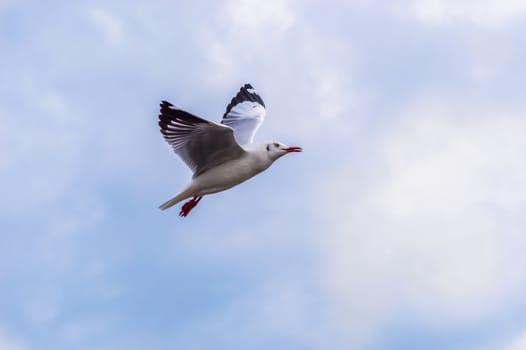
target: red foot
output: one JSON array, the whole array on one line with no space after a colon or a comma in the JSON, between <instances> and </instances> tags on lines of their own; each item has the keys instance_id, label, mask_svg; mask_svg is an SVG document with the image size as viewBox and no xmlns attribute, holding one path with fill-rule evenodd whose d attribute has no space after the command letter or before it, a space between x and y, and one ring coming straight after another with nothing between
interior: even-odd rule
<instances>
[{"instance_id":1,"label":"red foot","mask_svg":"<svg viewBox=\"0 0 526 350\"><path fill-rule=\"evenodd\" d=\"M189 213L199 202L202 198L202 196L197 196L195 197L183 204L183 205L179 214L180 216L185 217L189 214Z\"/></svg>"}]
</instances>

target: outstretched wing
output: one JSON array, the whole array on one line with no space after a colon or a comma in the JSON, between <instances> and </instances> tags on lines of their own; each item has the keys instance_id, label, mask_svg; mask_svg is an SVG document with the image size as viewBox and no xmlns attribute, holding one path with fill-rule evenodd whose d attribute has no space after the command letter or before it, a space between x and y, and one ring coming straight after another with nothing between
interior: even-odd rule
<instances>
[{"instance_id":1,"label":"outstretched wing","mask_svg":"<svg viewBox=\"0 0 526 350\"><path fill-rule=\"evenodd\" d=\"M159 124L161 132L165 139L194 173L194 177L212 168L229 160L240 157L245 152L235 140L232 128L205 120L180 109L165 100L160 105Z\"/></svg>"},{"instance_id":2,"label":"outstretched wing","mask_svg":"<svg viewBox=\"0 0 526 350\"><path fill-rule=\"evenodd\" d=\"M245 84L231 101L227 108L222 120L221 123L234 129L234 134L237 141L240 145L252 143L255 134L257 130L262 123L266 114L265 105L262 99L250 84Z\"/></svg>"}]
</instances>

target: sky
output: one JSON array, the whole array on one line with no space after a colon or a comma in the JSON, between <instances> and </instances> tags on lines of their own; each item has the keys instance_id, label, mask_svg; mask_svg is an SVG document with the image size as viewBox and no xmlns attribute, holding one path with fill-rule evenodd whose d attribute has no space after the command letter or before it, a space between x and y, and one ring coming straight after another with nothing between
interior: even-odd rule
<instances>
[{"instance_id":1,"label":"sky","mask_svg":"<svg viewBox=\"0 0 526 350\"><path fill-rule=\"evenodd\" d=\"M0 350L187 349L526 350L526 137L526 2L515 0L361 0L323 1L308 0L142 1L63 1L0 0ZM206 119L219 121L229 101L244 83L251 83L266 102L267 118L255 137L258 142L274 140L303 147L304 151L281 158L268 171L228 191L205 197L186 219L178 216L178 207L162 212L156 207L177 193L192 175L162 139L157 126L158 105L162 98Z\"/></svg>"}]
</instances>

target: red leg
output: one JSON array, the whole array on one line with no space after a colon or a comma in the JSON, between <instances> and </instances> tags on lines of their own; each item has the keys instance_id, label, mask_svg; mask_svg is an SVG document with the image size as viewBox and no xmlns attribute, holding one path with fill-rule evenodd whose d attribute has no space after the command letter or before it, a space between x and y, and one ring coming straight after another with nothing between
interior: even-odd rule
<instances>
[{"instance_id":1,"label":"red leg","mask_svg":"<svg viewBox=\"0 0 526 350\"><path fill-rule=\"evenodd\" d=\"M183 204L183 205L179 214L180 216L185 217L189 214L189 213L199 202L202 198L202 196L197 196L195 197L194 197L190 200Z\"/></svg>"}]
</instances>

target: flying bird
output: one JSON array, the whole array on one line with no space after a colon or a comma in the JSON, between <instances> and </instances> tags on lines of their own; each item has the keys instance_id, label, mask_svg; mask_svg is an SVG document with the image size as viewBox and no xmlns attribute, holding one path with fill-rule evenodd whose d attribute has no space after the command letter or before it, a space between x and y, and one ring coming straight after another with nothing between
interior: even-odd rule
<instances>
[{"instance_id":1,"label":"flying bird","mask_svg":"<svg viewBox=\"0 0 526 350\"><path fill-rule=\"evenodd\" d=\"M253 143L254 135L266 116L265 103L250 84L245 84L233 98L227 108L220 123L208 121L183 110L164 100L160 104L159 124L162 135L175 152L193 172L192 179L182 191L174 197L162 204L159 208L165 210L186 199L192 198L182 205L179 215L186 217L205 195L211 194L226 190L247 180L270 167L277 159L288 153L302 151L301 147L287 146L279 142Z\"/></svg>"}]
</instances>

